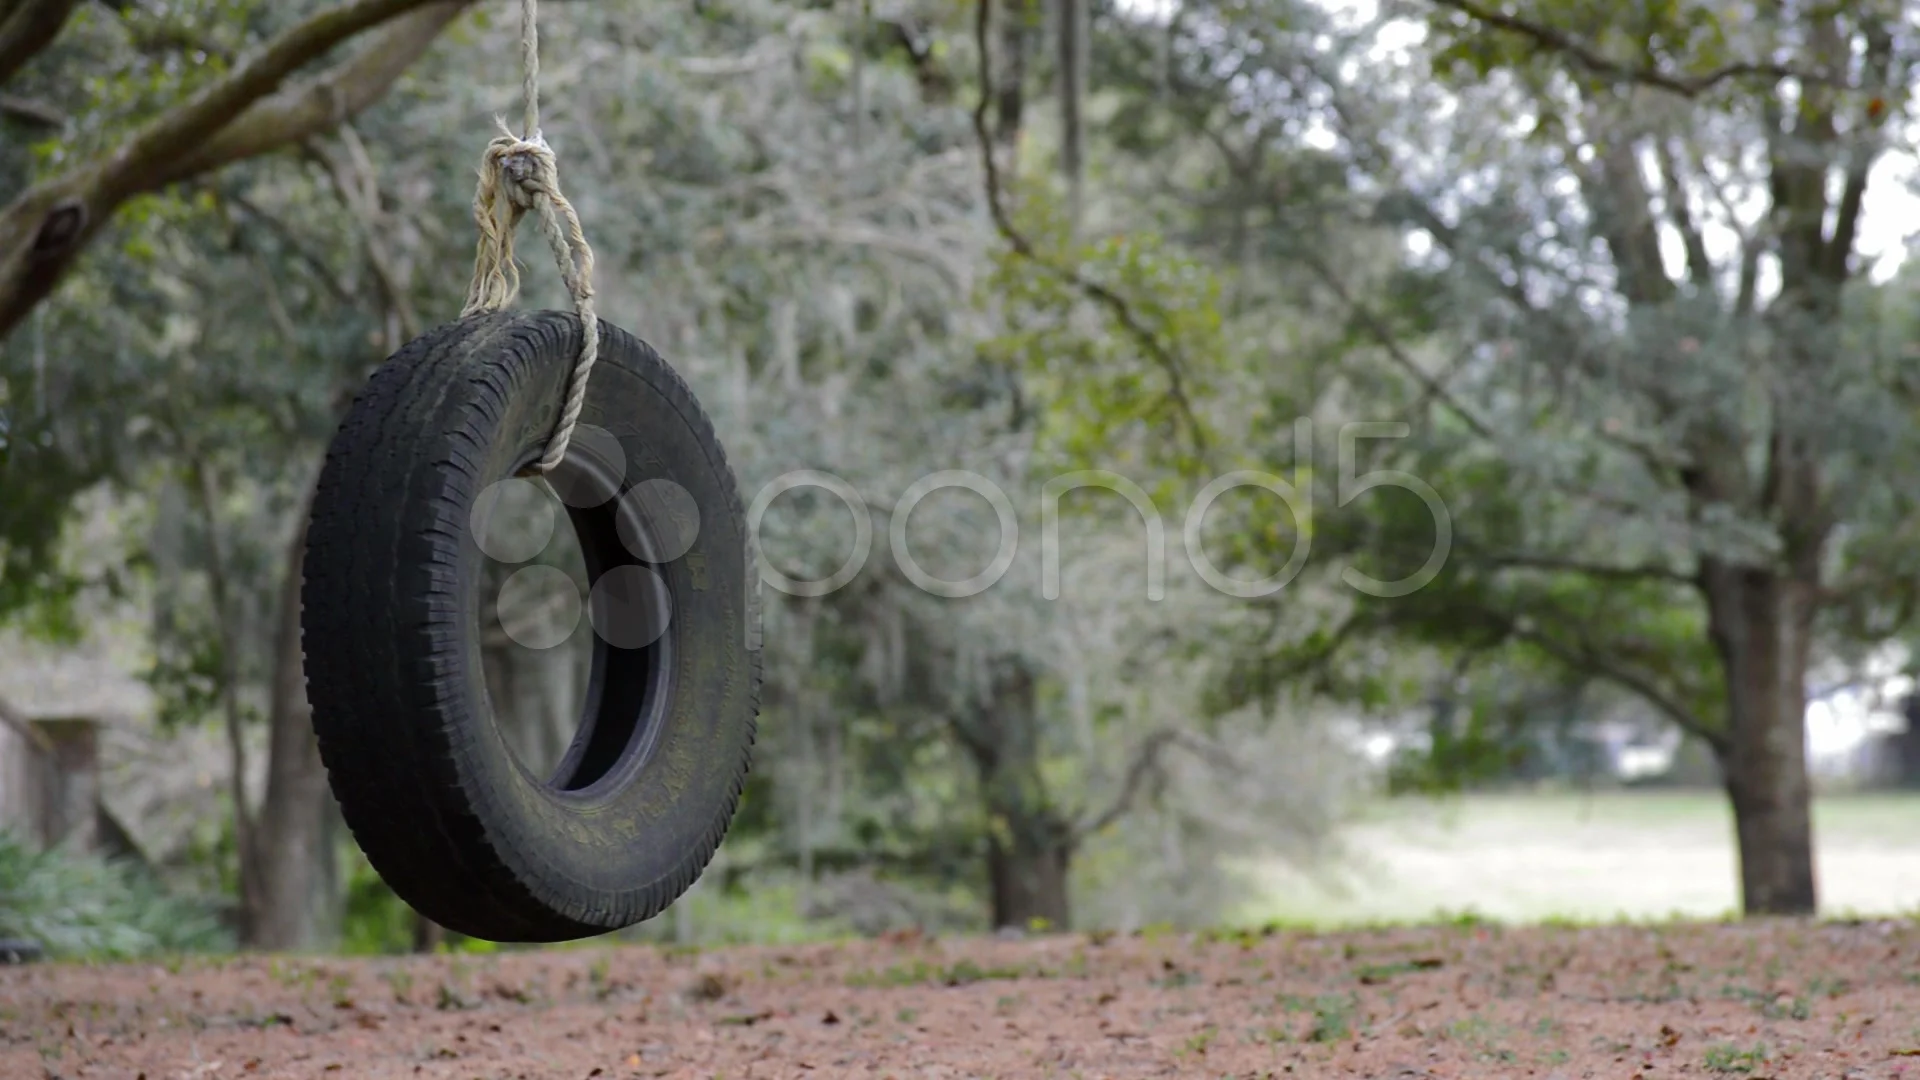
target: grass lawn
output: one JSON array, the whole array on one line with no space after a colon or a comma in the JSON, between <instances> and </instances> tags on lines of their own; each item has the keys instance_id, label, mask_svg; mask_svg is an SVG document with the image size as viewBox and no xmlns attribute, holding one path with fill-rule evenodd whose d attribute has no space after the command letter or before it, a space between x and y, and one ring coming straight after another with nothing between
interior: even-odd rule
<instances>
[{"instance_id":1,"label":"grass lawn","mask_svg":"<svg viewBox=\"0 0 1920 1080\"><path fill-rule=\"evenodd\" d=\"M1280 864L1250 864L1244 868L1258 882L1261 898L1236 914L1246 922L1280 921L1331 927L1430 918L1436 914L1469 912L1504 921L1646 919L1674 916L1714 917L1736 909L1737 881L1731 814L1724 796L1709 792L1624 793L1476 795L1448 801L1400 800L1384 803L1341 835L1346 855L1324 870L1308 873ZM1815 803L1816 861L1823 915L1892 914L1920 912L1920 796L1864 795L1823 797Z\"/></svg>"}]
</instances>

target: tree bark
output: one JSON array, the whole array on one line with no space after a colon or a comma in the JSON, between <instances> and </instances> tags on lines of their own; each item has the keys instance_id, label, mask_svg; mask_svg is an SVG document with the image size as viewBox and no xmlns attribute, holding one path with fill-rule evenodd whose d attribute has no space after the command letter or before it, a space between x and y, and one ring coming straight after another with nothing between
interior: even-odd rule
<instances>
[{"instance_id":1,"label":"tree bark","mask_svg":"<svg viewBox=\"0 0 1920 1080\"><path fill-rule=\"evenodd\" d=\"M1071 852L1057 828L1029 833L1016 832L1010 844L996 837L990 843L988 860L993 926L1026 929L1042 926L1054 932L1070 927L1068 879Z\"/></svg>"},{"instance_id":2,"label":"tree bark","mask_svg":"<svg viewBox=\"0 0 1920 1080\"><path fill-rule=\"evenodd\" d=\"M1728 709L1727 739L1717 749L1735 820L1743 911L1750 916L1814 914L1817 906L1805 740L1805 676L1816 595L1814 586L1768 569L1729 566L1710 562L1703 569L1711 636L1722 661Z\"/></svg>"},{"instance_id":3,"label":"tree bark","mask_svg":"<svg viewBox=\"0 0 1920 1080\"><path fill-rule=\"evenodd\" d=\"M987 860L992 926L1028 929L1043 921L1048 930L1065 930L1071 926L1068 877L1074 837L1071 826L1047 798L1042 777L1034 675L1022 661L1008 657L999 663L989 701L968 722L958 725L961 738L975 761L988 820L989 842Z\"/></svg>"},{"instance_id":4,"label":"tree bark","mask_svg":"<svg viewBox=\"0 0 1920 1080\"><path fill-rule=\"evenodd\" d=\"M300 631L300 590L306 531L306 508L287 551L280 601L271 702L267 786L256 829L254 853L258 861L259 907L248 921L250 947L274 951L311 950L330 944L338 934L336 897L338 881L328 820L332 798L311 725L311 712L305 693Z\"/></svg>"}]
</instances>

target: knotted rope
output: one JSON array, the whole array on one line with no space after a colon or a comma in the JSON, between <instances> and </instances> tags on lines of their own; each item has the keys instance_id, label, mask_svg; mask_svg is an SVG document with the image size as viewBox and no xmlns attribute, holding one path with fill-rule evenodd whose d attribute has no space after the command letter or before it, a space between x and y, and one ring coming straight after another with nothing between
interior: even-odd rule
<instances>
[{"instance_id":1,"label":"knotted rope","mask_svg":"<svg viewBox=\"0 0 1920 1080\"><path fill-rule=\"evenodd\" d=\"M555 155L542 136L539 119L537 0L521 0L521 35L523 68L524 134L517 137L498 119L500 133L490 141L483 157L473 208L479 235L473 277L462 317L501 309L517 298L521 278L514 257L514 231L528 210L537 214L582 326L582 347L570 376L565 406L547 447L535 470L544 475L563 460L583 407L588 378L599 352L598 322L594 312L592 274L595 258L584 236L579 217L559 187Z\"/></svg>"}]
</instances>

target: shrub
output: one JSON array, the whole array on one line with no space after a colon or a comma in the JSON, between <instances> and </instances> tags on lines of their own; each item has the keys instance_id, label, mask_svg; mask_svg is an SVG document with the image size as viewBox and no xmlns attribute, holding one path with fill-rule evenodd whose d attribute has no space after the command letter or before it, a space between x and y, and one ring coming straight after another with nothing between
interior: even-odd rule
<instances>
[{"instance_id":1,"label":"shrub","mask_svg":"<svg viewBox=\"0 0 1920 1080\"><path fill-rule=\"evenodd\" d=\"M134 864L59 849L37 852L9 832L0 831L0 937L29 939L40 943L50 957L76 959L122 959L164 953L231 949L231 935L222 924L215 906L201 899L172 895L148 872Z\"/></svg>"}]
</instances>

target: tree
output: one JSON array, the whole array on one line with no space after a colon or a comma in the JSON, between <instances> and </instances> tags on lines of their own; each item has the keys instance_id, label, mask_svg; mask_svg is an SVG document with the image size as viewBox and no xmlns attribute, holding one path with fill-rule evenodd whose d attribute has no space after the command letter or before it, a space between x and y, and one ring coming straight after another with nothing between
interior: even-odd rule
<instances>
[{"instance_id":1,"label":"tree","mask_svg":"<svg viewBox=\"0 0 1920 1080\"><path fill-rule=\"evenodd\" d=\"M1737 823L1742 903L1750 914L1807 913L1816 907L1803 720L1810 657L1896 632L1910 612L1914 398L1905 345L1888 340L1859 286L1868 180L1911 102L1912 44L1894 29L1915 13L1901 4L1753 7L1744 26L1706 4L1596 8L1550 2L1484 8L1468 0L1437 0L1420 55L1441 84L1421 86L1419 68L1340 70L1371 42L1365 29L1322 51L1262 10L1206 9L1233 30L1225 47L1192 41L1190 73L1249 63L1295 94L1324 94L1338 153L1363 185L1345 205L1310 200L1288 206L1290 224L1317 238L1316 220L1357 206L1375 238L1339 263L1309 241L1288 248L1346 315L1348 390L1366 390L1376 409L1420 421L1406 440L1359 443L1322 490L1314 536L1317 554L1345 553L1379 580L1407 579L1435 549L1440 521L1410 490L1349 499L1354 478L1384 467L1415 475L1444 494L1453 532L1445 571L1414 593L1356 592L1351 612L1306 651L1255 649L1240 675L1249 695L1335 656L1335 647L1383 635L1464 652L1533 656L1631 692L1716 752Z\"/></svg>"}]
</instances>

